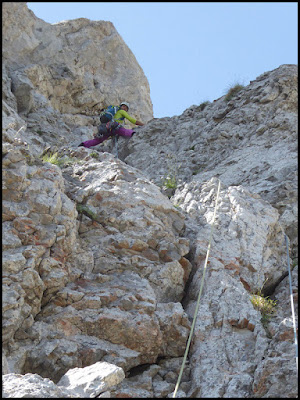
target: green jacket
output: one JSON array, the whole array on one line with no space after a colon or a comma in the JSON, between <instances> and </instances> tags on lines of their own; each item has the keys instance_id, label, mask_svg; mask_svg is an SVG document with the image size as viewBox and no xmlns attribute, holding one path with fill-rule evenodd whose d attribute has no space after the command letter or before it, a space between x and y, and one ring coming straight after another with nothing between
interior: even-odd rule
<instances>
[{"instance_id":1,"label":"green jacket","mask_svg":"<svg viewBox=\"0 0 300 400\"><path fill-rule=\"evenodd\" d=\"M136 122L136 119L135 119L128 114L125 110L120 109L120 110L117 111L114 117L114 120L120 123L121 123L124 121L124 117L125 118L133 124L137 123Z\"/></svg>"}]
</instances>

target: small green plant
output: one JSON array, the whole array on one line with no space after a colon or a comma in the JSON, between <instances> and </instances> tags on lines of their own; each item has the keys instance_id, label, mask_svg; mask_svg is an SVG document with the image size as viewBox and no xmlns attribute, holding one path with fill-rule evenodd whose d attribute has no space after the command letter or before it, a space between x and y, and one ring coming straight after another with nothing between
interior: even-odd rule
<instances>
[{"instance_id":1,"label":"small green plant","mask_svg":"<svg viewBox=\"0 0 300 400\"><path fill-rule=\"evenodd\" d=\"M55 165L59 166L61 169L63 166L67 166L77 162L78 161L74 158L67 156L62 156L64 157L59 156L57 152L55 153L48 153L44 155L41 157L43 162L48 162Z\"/></svg>"},{"instance_id":2,"label":"small green plant","mask_svg":"<svg viewBox=\"0 0 300 400\"><path fill-rule=\"evenodd\" d=\"M266 281L265 281L261 288L255 293L251 296L250 300L256 310L257 309L261 314L261 322L267 333L270 338L272 336L271 335L268 329L268 325L267 325L269 322L271 317L275 314L276 310L275 308L276 306L277 301L270 299L269 296L264 296L262 292L262 289Z\"/></svg>"},{"instance_id":3,"label":"small green plant","mask_svg":"<svg viewBox=\"0 0 300 400\"><path fill-rule=\"evenodd\" d=\"M93 158L98 159L99 158L99 154L96 152L91 152L90 156Z\"/></svg>"},{"instance_id":4,"label":"small green plant","mask_svg":"<svg viewBox=\"0 0 300 400\"><path fill-rule=\"evenodd\" d=\"M58 165L59 167L60 161L57 151L56 153L48 153L42 156L42 161L44 162L48 162L52 164Z\"/></svg>"},{"instance_id":5,"label":"small green plant","mask_svg":"<svg viewBox=\"0 0 300 400\"><path fill-rule=\"evenodd\" d=\"M88 206L80 204L78 204L77 203L76 208L78 212L83 214L87 216L93 220L97 220L97 214L94 213Z\"/></svg>"},{"instance_id":6,"label":"small green plant","mask_svg":"<svg viewBox=\"0 0 300 400\"><path fill-rule=\"evenodd\" d=\"M176 189L178 184L178 177L177 179L178 170L181 166L177 164L176 157L174 154L168 154L167 157L167 170L166 174L162 177L162 181L161 186L165 189Z\"/></svg>"},{"instance_id":7,"label":"small green plant","mask_svg":"<svg viewBox=\"0 0 300 400\"><path fill-rule=\"evenodd\" d=\"M225 101L229 101L230 100L239 92L243 89L244 89L244 86L238 83L230 87L225 97Z\"/></svg>"},{"instance_id":8,"label":"small green plant","mask_svg":"<svg viewBox=\"0 0 300 400\"><path fill-rule=\"evenodd\" d=\"M265 297L263 295L259 294L253 294L251 298L251 302L256 309L260 311L262 315L262 319L266 322L269 322L271 316L275 313L276 301L269 298L269 296Z\"/></svg>"},{"instance_id":9,"label":"small green plant","mask_svg":"<svg viewBox=\"0 0 300 400\"><path fill-rule=\"evenodd\" d=\"M209 101L206 101L202 102L199 106L200 111L203 111L206 106L210 103Z\"/></svg>"},{"instance_id":10,"label":"small green plant","mask_svg":"<svg viewBox=\"0 0 300 400\"><path fill-rule=\"evenodd\" d=\"M177 187L177 181L175 176L165 176L163 180L163 187L167 189L176 189Z\"/></svg>"},{"instance_id":11,"label":"small green plant","mask_svg":"<svg viewBox=\"0 0 300 400\"><path fill-rule=\"evenodd\" d=\"M174 207L178 209L182 209L181 208L182 201L180 199L179 202L177 204L173 204Z\"/></svg>"}]
</instances>

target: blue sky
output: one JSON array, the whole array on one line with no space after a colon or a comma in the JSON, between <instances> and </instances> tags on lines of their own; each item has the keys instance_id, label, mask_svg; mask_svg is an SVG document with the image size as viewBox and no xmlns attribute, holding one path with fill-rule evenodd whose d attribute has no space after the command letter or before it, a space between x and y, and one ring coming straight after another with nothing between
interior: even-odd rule
<instances>
[{"instance_id":1,"label":"blue sky","mask_svg":"<svg viewBox=\"0 0 300 400\"><path fill-rule=\"evenodd\" d=\"M298 2L292 2L80 2L28 2L27 5L37 17L49 23L54 23L83 17L95 21L102 20L112 22L116 29L133 53L148 79L155 118L168 117L182 114L184 110L193 105L198 105L205 101L212 101L224 95L232 85L239 83L246 86L264 72L270 71L284 64L298 64Z\"/></svg>"}]
</instances>

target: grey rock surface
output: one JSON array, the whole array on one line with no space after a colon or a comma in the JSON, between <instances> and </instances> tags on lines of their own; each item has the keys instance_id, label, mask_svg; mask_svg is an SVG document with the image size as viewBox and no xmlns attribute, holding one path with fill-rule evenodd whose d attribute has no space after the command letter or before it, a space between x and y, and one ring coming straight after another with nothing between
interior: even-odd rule
<instances>
[{"instance_id":1,"label":"grey rock surface","mask_svg":"<svg viewBox=\"0 0 300 400\"><path fill-rule=\"evenodd\" d=\"M91 398L98 397L98 395L107 391L111 387L119 384L125 377L124 371L120 368L114 365L104 362L99 362L84 368L75 368L68 371L60 380L57 385L58 387L62 387L72 392L78 393L78 397L85 398Z\"/></svg>"},{"instance_id":2,"label":"grey rock surface","mask_svg":"<svg viewBox=\"0 0 300 400\"><path fill-rule=\"evenodd\" d=\"M191 347L176 397L298 397L293 321L290 296L294 299L296 327L298 323L297 150L297 65L284 65L264 73L230 99L224 96L211 103L190 106L180 117L154 119L148 82L134 56L110 22L79 19L50 25L34 16L24 3L3 3L3 45L2 204L3 262L2 299L3 397L125 397L170 398L174 392L196 308L202 277L204 284ZM131 114L145 123L130 140L119 139L119 159L110 141L90 149L76 147L81 141L91 138L97 127L99 110L107 103L125 100L131 103ZM289 242L289 256L292 273L292 295L289 290L285 234ZM109 364L113 379L106 384L106 379L97 367ZM220 193L214 221L217 189L220 182ZM210 251L207 265L204 269L209 242ZM268 313L261 304L273 305Z\"/></svg>"}]
</instances>

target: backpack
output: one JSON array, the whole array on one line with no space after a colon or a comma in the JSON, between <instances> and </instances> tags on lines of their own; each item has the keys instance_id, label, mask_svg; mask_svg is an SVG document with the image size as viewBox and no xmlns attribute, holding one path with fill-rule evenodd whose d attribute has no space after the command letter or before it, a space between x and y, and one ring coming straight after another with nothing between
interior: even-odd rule
<instances>
[{"instance_id":1,"label":"backpack","mask_svg":"<svg viewBox=\"0 0 300 400\"><path fill-rule=\"evenodd\" d=\"M97 138L101 138L105 135L112 134L110 135L114 135L115 133L114 131L120 128L120 124L118 122L111 120L113 121L109 121L105 124L106 123L102 123L99 127L98 125L98 132L96 136Z\"/></svg>"},{"instance_id":2,"label":"backpack","mask_svg":"<svg viewBox=\"0 0 300 400\"><path fill-rule=\"evenodd\" d=\"M105 124L102 123L102 124L98 126L98 131L95 137L100 138L104 137L103 136L108 134L108 132Z\"/></svg>"},{"instance_id":3,"label":"backpack","mask_svg":"<svg viewBox=\"0 0 300 400\"><path fill-rule=\"evenodd\" d=\"M112 120L117 111L121 108L118 106L109 105L107 108L103 109L100 115L100 122L102 123L106 123Z\"/></svg>"},{"instance_id":4,"label":"backpack","mask_svg":"<svg viewBox=\"0 0 300 400\"><path fill-rule=\"evenodd\" d=\"M110 120L112 121L107 122L106 125L105 125L108 132L109 133L115 133L112 131L118 130L120 128L120 124L116 121Z\"/></svg>"}]
</instances>

